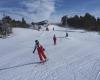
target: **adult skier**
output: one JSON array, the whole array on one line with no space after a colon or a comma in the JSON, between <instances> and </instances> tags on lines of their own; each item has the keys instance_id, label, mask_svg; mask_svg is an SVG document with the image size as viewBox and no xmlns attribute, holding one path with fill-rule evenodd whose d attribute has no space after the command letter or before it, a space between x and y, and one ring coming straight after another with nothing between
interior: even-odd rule
<instances>
[{"instance_id":1,"label":"adult skier","mask_svg":"<svg viewBox=\"0 0 100 80\"><path fill-rule=\"evenodd\" d=\"M53 37L54 45L56 45L56 41L57 39L55 35L55 33Z\"/></svg>"},{"instance_id":2,"label":"adult skier","mask_svg":"<svg viewBox=\"0 0 100 80\"><path fill-rule=\"evenodd\" d=\"M68 34L67 31L65 37L68 37Z\"/></svg>"},{"instance_id":3,"label":"adult skier","mask_svg":"<svg viewBox=\"0 0 100 80\"><path fill-rule=\"evenodd\" d=\"M53 26L53 30L54 32L54 28Z\"/></svg>"},{"instance_id":4,"label":"adult skier","mask_svg":"<svg viewBox=\"0 0 100 80\"><path fill-rule=\"evenodd\" d=\"M47 58L44 52L45 50L42 45L40 45L38 40L35 40L35 47L33 51L34 54L36 50L37 50L41 63L44 63L47 59Z\"/></svg>"}]
</instances>

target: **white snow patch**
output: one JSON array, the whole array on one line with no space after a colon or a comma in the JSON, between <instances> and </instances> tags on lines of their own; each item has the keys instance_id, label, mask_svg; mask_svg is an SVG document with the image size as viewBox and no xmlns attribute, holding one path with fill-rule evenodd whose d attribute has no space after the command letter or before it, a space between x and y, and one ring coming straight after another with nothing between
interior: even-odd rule
<instances>
[{"instance_id":1,"label":"white snow patch","mask_svg":"<svg viewBox=\"0 0 100 80\"><path fill-rule=\"evenodd\" d=\"M54 25L50 25L49 27L50 31L38 31L30 29L14 28L13 31L14 32L12 37L5 39L0 39L0 80L100 80L100 35L99 35L95 32L86 32L83 30L72 30L64 28L59 27ZM39 60L37 53L33 54L32 52L34 48L34 42L37 38L44 47L46 51L45 52L48 58L48 61L44 64L32 64L32 63L40 61ZM57 44L55 47L53 44L53 39L52 39L54 34L56 34L57 38ZM68 32L69 36L68 38L65 38L66 31ZM52 30L53 26L55 29L55 31Z\"/></svg>"}]
</instances>

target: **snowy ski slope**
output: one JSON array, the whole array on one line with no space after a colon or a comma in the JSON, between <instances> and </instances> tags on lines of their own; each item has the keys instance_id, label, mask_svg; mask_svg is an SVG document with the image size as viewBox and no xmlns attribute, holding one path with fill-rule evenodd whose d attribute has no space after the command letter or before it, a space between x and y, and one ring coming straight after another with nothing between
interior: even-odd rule
<instances>
[{"instance_id":1,"label":"snowy ski slope","mask_svg":"<svg viewBox=\"0 0 100 80\"><path fill-rule=\"evenodd\" d=\"M63 28L57 27L59 26L50 25L49 27L50 31L46 31L42 30L43 31L38 31L30 29L14 28L13 31L14 32L9 38L5 39L0 39L0 80L100 80L100 35L97 34L99 33L93 32L87 32L83 30L75 30ZM44 64L37 64L38 61L39 63L39 59L37 53L33 54L32 52L34 47L34 42L37 38L44 47L45 47L46 51L47 52L45 52L48 58L48 61ZM52 38L55 33L57 37L57 45L55 46L54 47ZM64 38L66 31L69 33L69 37L68 38ZM53 26L55 29L55 31L52 31Z\"/></svg>"}]
</instances>

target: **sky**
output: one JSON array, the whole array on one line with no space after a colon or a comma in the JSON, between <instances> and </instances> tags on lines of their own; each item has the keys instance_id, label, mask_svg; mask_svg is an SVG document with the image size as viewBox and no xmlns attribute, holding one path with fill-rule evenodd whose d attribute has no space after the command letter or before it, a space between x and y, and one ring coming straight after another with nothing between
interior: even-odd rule
<instances>
[{"instance_id":1,"label":"sky","mask_svg":"<svg viewBox=\"0 0 100 80\"><path fill-rule=\"evenodd\" d=\"M87 12L88 12L97 17L100 17L100 0L0 0L0 19L3 15L8 15L12 17L13 18L17 19L21 19L23 17L29 22L35 22L43 20L48 20L52 22L56 22L60 21L61 17L64 15L72 16L77 14L79 15L83 15Z\"/></svg>"}]
</instances>

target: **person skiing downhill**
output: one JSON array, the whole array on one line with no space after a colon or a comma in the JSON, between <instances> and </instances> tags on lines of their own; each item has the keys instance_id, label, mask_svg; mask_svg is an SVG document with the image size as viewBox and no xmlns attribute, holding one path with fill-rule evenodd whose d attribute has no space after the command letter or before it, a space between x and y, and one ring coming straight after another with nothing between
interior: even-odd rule
<instances>
[{"instance_id":1,"label":"person skiing downhill","mask_svg":"<svg viewBox=\"0 0 100 80\"><path fill-rule=\"evenodd\" d=\"M40 45L38 40L35 40L35 47L33 51L34 54L36 50L37 50L41 63L44 63L47 59L47 58L44 52L45 50L42 45Z\"/></svg>"},{"instance_id":2,"label":"person skiing downhill","mask_svg":"<svg viewBox=\"0 0 100 80\"><path fill-rule=\"evenodd\" d=\"M68 34L67 31L65 37L68 37Z\"/></svg>"},{"instance_id":3,"label":"person skiing downhill","mask_svg":"<svg viewBox=\"0 0 100 80\"><path fill-rule=\"evenodd\" d=\"M53 26L53 30L54 32L54 28Z\"/></svg>"},{"instance_id":4,"label":"person skiing downhill","mask_svg":"<svg viewBox=\"0 0 100 80\"><path fill-rule=\"evenodd\" d=\"M57 39L55 35L55 33L53 37L54 45L56 45L56 41Z\"/></svg>"}]
</instances>

